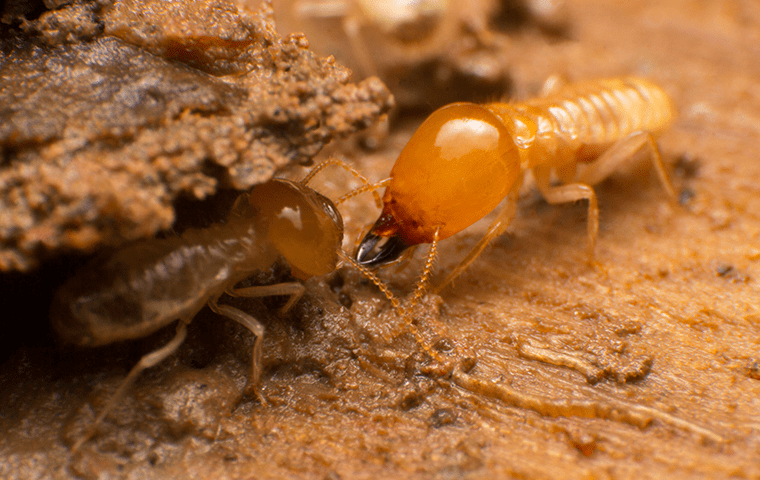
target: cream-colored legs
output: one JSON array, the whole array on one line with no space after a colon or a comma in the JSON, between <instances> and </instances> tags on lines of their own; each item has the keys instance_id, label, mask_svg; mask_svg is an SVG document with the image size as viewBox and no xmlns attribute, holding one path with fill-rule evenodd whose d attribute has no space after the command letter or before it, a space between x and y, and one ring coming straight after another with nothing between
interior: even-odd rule
<instances>
[{"instance_id":1,"label":"cream-colored legs","mask_svg":"<svg viewBox=\"0 0 760 480\"><path fill-rule=\"evenodd\" d=\"M256 393L261 376L263 360L263 342L264 328L262 324L249 314L229 305L219 305L215 300L209 302L209 307L215 312L236 321L250 330L255 337L252 355L252 369L247 388L247 393ZM280 295L290 295L289 300L281 310L281 314L286 313L293 304L303 295L305 288L301 283L295 282L232 289L227 292L231 296L251 298L256 298Z\"/></svg>"},{"instance_id":2,"label":"cream-colored legs","mask_svg":"<svg viewBox=\"0 0 760 480\"><path fill-rule=\"evenodd\" d=\"M162 347L143 356L137 364L133 367L114 393L109 399L103 409L97 416L92 425L85 434L76 442L72 448L72 452L76 453L81 446L91 438L96 432L99 426L139 375L145 370L159 364L176 351L186 338L187 331L186 327L189 320L183 320L178 322L176 334L172 340Z\"/></svg>"},{"instance_id":3,"label":"cream-colored legs","mask_svg":"<svg viewBox=\"0 0 760 480\"><path fill-rule=\"evenodd\" d=\"M438 293L460 275L482 252L489 243L497 236L503 233L507 228L513 219L517 209L517 203L519 187L513 188L507 197L505 205L502 207L497 216L491 224L487 232L478 242L463 260L447 276L442 282L433 289L433 293Z\"/></svg>"},{"instance_id":4,"label":"cream-colored legs","mask_svg":"<svg viewBox=\"0 0 760 480\"><path fill-rule=\"evenodd\" d=\"M651 133L645 132L635 132L615 143L593 162L588 167L578 179L581 184L594 185L599 183L608 177L624 163L631 160L642 149L648 150L661 184L671 199L675 199L676 195L666 170L658 147Z\"/></svg>"},{"instance_id":5,"label":"cream-colored legs","mask_svg":"<svg viewBox=\"0 0 760 480\"><path fill-rule=\"evenodd\" d=\"M193 318L178 321L176 334L172 340L162 347L143 356L137 364L133 367L106 404L86 433L78 440L72 448L72 452L75 452L96 433L97 429L139 375L145 370L159 364L175 352L187 337L187 325ZM255 338L252 356L252 369L247 388L247 393L256 393L256 389L259 383L262 369L264 327L260 322L250 315L234 307L227 305L219 305L216 299L211 299L208 304L212 311L236 321L246 327L254 334ZM303 285L296 282L271 285L250 287L231 290L227 293L233 296L253 298L280 295L289 295L290 299L280 311L284 313L301 297L305 289Z\"/></svg>"},{"instance_id":6,"label":"cream-colored legs","mask_svg":"<svg viewBox=\"0 0 760 480\"><path fill-rule=\"evenodd\" d=\"M598 234L599 215L596 196L591 186L599 183L608 177L625 163L633 158L635 154L643 149L648 149L660 181L670 198L674 200L676 195L664 166L660 152L651 134L647 132L636 132L615 143L588 166L577 178L577 182L553 187L550 183L551 166L534 167L533 172L537 187L547 202L551 204L561 204L585 199L589 201L587 226L588 236L588 251L592 259Z\"/></svg>"},{"instance_id":7,"label":"cream-colored legs","mask_svg":"<svg viewBox=\"0 0 760 480\"><path fill-rule=\"evenodd\" d=\"M585 199L588 200L588 218L587 222L588 244L588 252L590 257L593 257L599 227L598 208L596 196L592 188L587 184L577 183L555 186L550 185L550 179L551 167L540 166L533 169L533 172L537 187L541 194L548 203L553 204L559 204L572 202Z\"/></svg>"}]
</instances>

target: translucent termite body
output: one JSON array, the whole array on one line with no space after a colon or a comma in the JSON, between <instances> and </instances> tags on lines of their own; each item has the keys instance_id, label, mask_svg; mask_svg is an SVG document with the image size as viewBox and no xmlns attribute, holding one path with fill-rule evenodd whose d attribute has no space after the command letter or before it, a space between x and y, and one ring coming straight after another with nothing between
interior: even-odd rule
<instances>
[{"instance_id":1,"label":"translucent termite body","mask_svg":"<svg viewBox=\"0 0 760 480\"><path fill-rule=\"evenodd\" d=\"M596 196L591 186L603 180L641 149L648 148L660 179L671 199L675 195L653 137L670 126L675 116L671 101L660 87L642 78L623 77L566 85L548 82L543 96L520 103L456 103L440 108L428 117L415 133L399 156L388 179L376 185L386 185L382 214L357 248L356 259L362 266L375 267L396 261L407 248L422 243L432 243L430 255L434 255L437 242L457 233L487 215L507 196L507 201L482 239L437 288L442 288L460 274L482 251L491 240L505 230L515 213L518 194L525 171L532 171L539 192L551 205L588 199L588 227L589 253L593 255L598 229L598 209ZM552 171L560 179L562 185L551 185Z\"/></svg>"},{"instance_id":2,"label":"translucent termite body","mask_svg":"<svg viewBox=\"0 0 760 480\"><path fill-rule=\"evenodd\" d=\"M295 277L303 279L332 272L337 266L343 234L343 222L333 202L303 184L281 179L274 179L238 197L225 222L202 229L191 229L176 237L138 241L109 255L97 258L65 282L54 297L50 314L52 327L63 341L83 346L97 346L144 337L178 320L177 334L167 345L147 355L133 368L96 419L94 429L141 371L157 364L177 350L186 336L186 326L206 304L217 313L241 323L255 335L252 369L248 384L249 393L255 392L261 374L263 326L249 314L231 306L218 304L219 297L225 292L234 296L257 297L276 295L291 295L283 310L289 308L304 291L303 284L296 282L235 289L235 285L257 271L271 267L280 255L288 261ZM95 432L91 432L75 446L75 450Z\"/></svg>"}]
</instances>

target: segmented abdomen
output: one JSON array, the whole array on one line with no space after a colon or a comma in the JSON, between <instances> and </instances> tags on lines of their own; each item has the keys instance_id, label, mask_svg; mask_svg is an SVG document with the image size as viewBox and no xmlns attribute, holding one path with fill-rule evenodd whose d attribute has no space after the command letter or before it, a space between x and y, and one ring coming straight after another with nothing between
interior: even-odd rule
<instances>
[{"instance_id":1,"label":"segmented abdomen","mask_svg":"<svg viewBox=\"0 0 760 480\"><path fill-rule=\"evenodd\" d=\"M611 143L637 131L645 131L657 133L669 126L674 116L673 107L666 93L658 86L644 79L633 77L606 79L568 85L555 93L543 98L532 99L522 104L540 110L553 125L554 132L569 142L578 142L585 145Z\"/></svg>"},{"instance_id":2,"label":"segmented abdomen","mask_svg":"<svg viewBox=\"0 0 760 480\"><path fill-rule=\"evenodd\" d=\"M217 224L203 230L188 230L180 237L139 241L122 248L111 255L97 258L71 278L58 290L51 307L51 322L61 338L67 342L93 346L142 337L178 319L195 315L209 300L257 268L265 268L276 260L276 254L270 251L269 244L258 239L252 227L244 222L232 222Z\"/></svg>"}]
</instances>

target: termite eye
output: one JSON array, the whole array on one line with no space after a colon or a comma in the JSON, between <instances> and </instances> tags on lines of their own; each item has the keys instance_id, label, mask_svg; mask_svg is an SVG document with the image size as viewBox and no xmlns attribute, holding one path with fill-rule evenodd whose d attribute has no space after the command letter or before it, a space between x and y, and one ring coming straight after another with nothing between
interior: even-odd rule
<instances>
[{"instance_id":1,"label":"termite eye","mask_svg":"<svg viewBox=\"0 0 760 480\"><path fill-rule=\"evenodd\" d=\"M339 227L342 232L344 226L342 218L337 209L334 203L322 195L318 195L322 201L322 207L323 211L327 214L335 225Z\"/></svg>"}]
</instances>

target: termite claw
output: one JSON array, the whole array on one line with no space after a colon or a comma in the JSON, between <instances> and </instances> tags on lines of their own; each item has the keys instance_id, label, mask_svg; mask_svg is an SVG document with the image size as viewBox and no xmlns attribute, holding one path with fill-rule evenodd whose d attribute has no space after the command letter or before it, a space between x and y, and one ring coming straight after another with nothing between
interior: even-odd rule
<instances>
[{"instance_id":1,"label":"termite claw","mask_svg":"<svg viewBox=\"0 0 760 480\"><path fill-rule=\"evenodd\" d=\"M376 267L396 261L409 246L397 235L386 237L382 237L369 232L361 241L355 255L357 262L362 265L368 267ZM387 240L377 247L378 242L383 239ZM374 256L369 256L374 252L376 252Z\"/></svg>"}]
</instances>

